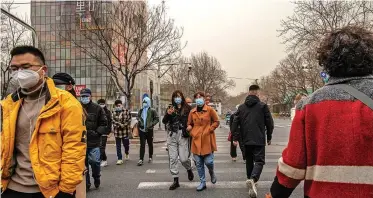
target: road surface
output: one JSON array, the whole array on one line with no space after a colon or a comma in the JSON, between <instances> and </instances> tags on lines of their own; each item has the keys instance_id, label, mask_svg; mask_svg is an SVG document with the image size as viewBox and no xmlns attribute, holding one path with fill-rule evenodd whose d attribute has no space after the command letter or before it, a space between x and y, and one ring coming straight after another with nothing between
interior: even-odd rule
<instances>
[{"instance_id":1,"label":"road surface","mask_svg":"<svg viewBox=\"0 0 373 198\"><path fill-rule=\"evenodd\" d=\"M193 182L188 182L186 170L181 165L179 166L181 187L173 191L167 190L173 180L168 168L168 158L165 143L156 144L154 148L154 161L151 165L147 163L148 153L146 150L144 166L140 167L136 166L139 157L139 145L131 145L130 150L130 160L124 164L119 166L115 165L116 159L115 145L108 145L107 148L109 166L103 168L101 179L101 186L98 190L92 189L87 193L87 198L101 198L105 197L110 198L134 198L138 197L145 198L153 198L157 197L162 198L188 198L193 197L218 198L218 197L225 198L229 197L240 198L248 197L247 189L245 184L246 176L245 169L240 152L239 157L237 162L232 162L229 154L230 144L227 140L228 132L228 128L223 121L222 126L216 130L218 150L215 155L215 168L218 181L214 186L209 181L207 190L197 193L195 189L199 183L199 179L196 170L194 170L195 178ZM258 187L258 198L263 197L268 192L274 177L278 158L286 145L288 140L290 125L290 120L275 120L275 128L273 136L272 145L266 147L266 163ZM292 196L293 198L303 197L302 186L299 186L294 192ZM211 180L206 170L206 180Z\"/></svg>"}]
</instances>

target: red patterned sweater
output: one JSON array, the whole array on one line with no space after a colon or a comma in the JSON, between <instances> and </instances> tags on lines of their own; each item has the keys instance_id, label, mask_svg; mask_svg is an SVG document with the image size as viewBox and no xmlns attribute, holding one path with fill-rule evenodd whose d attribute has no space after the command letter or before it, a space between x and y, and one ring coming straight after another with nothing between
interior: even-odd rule
<instances>
[{"instance_id":1,"label":"red patterned sweater","mask_svg":"<svg viewBox=\"0 0 373 198\"><path fill-rule=\"evenodd\" d=\"M311 95L297 105L296 114L292 124L288 146L283 152L282 156L279 160L275 181L271 188L271 193L274 198L281 197L288 197L287 192L291 191L304 179L304 193L306 197L315 198L373 198L373 110L349 94L340 89L333 86L332 84L347 83L373 98L373 77L360 78L338 79L331 78L328 84Z\"/></svg>"}]
</instances>

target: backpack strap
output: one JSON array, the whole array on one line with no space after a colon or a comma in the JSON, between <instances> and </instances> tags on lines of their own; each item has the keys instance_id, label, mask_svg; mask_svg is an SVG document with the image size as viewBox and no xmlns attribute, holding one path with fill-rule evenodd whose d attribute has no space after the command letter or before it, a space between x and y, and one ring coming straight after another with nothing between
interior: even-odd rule
<instances>
[{"instance_id":1,"label":"backpack strap","mask_svg":"<svg viewBox=\"0 0 373 198\"><path fill-rule=\"evenodd\" d=\"M353 87L347 84L336 84L335 86L343 90L353 96L357 99L359 100L373 110L373 101L370 97Z\"/></svg>"}]
</instances>

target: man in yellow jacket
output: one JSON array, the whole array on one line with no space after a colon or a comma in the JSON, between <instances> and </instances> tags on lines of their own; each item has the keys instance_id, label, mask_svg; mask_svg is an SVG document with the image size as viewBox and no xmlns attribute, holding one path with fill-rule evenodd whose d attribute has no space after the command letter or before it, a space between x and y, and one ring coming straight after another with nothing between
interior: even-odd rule
<instances>
[{"instance_id":1,"label":"man in yellow jacket","mask_svg":"<svg viewBox=\"0 0 373 198\"><path fill-rule=\"evenodd\" d=\"M70 93L56 88L52 79L45 76L47 69L42 51L30 46L15 47L11 52L11 59L10 66L12 81L18 83L20 88L1 102L3 115L1 137L1 184L2 198L30 197L37 198L72 198L77 185L82 182L85 165L86 143L86 128L84 124L83 111L80 104Z\"/></svg>"}]
</instances>

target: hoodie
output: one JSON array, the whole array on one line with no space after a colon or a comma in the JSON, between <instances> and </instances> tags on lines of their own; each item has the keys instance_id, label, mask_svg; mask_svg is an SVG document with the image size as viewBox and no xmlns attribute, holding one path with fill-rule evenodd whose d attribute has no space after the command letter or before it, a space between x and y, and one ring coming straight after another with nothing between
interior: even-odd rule
<instances>
[{"instance_id":1,"label":"hoodie","mask_svg":"<svg viewBox=\"0 0 373 198\"><path fill-rule=\"evenodd\" d=\"M244 145L266 146L266 138L269 142L272 138L272 134L274 126L272 117L268 107L265 103L261 102L257 96L253 95L250 95L246 97L245 103L239 106L237 111L235 114L232 126L233 139L236 141L241 140ZM240 127L240 130L237 128Z\"/></svg>"},{"instance_id":2,"label":"hoodie","mask_svg":"<svg viewBox=\"0 0 373 198\"><path fill-rule=\"evenodd\" d=\"M139 120L139 129L144 132L149 132L147 131L152 130L155 125L159 122L159 118L157 112L153 109L151 107L151 101L149 97L145 97L142 102L147 104L145 107L145 104L141 110L140 110L138 115L140 115Z\"/></svg>"}]
</instances>

